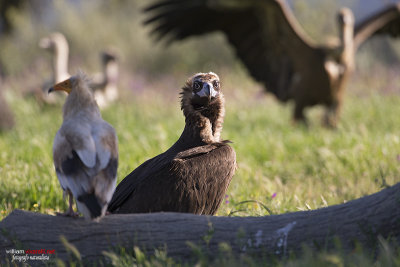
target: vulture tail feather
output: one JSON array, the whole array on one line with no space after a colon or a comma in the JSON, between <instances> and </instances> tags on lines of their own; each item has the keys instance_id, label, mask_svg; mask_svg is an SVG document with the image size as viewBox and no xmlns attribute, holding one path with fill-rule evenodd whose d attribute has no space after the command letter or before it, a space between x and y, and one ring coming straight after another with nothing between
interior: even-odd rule
<instances>
[{"instance_id":1,"label":"vulture tail feather","mask_svg":"<svg viewBox=\"0 0 400 267\"><path fill-rule=\"evenodd\" d=\"M98 202L98 201L94 193L90 193L88 194L82 195L77 198L78 201L82 202L86 206L90 213L90 215L92 219L101 216L101 213L102 209Z\"/></svg>"}]
</instances>

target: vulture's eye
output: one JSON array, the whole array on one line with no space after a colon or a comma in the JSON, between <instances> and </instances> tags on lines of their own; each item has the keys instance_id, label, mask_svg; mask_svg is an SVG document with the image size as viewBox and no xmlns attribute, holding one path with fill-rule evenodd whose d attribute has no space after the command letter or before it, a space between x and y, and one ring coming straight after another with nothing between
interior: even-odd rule
<instances>
[{"instance_id":1,"label":"vulture's eye","mask_svg":"<svg viewBox=\"0 0 400 267\"><path fill-rule=\"evenodd\" d=\"M194 89L196 90L200 90L201 88L202 87L200 82L195 82L194 85Z\"/></svg>"},{"instance_id":2,"label":"vulture's eye","mask_svg":"<svg viewBox=\"0 0 400 267\"><path fill-rule=\"evenodd\" d=\"M215 80L213 83L213 85L215 89L219 89L220 84L219 81Z\"/></svg>"}]
</instances>

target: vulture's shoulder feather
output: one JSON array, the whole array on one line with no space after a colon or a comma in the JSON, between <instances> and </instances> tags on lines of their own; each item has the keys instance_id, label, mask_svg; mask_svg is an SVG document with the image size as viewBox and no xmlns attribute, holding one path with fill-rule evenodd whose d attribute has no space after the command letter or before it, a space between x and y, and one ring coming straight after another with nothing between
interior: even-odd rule
<instances>
[{"instance_id":1,"label":"vulture's shoulder feather","mask_svg":"<svg viewBox=\"0 0 400 267\"><path fill-rule=\"evenodd\" d=\"M233 149L225 143L219 143L217 144L207 145L188 149L180 152L172 156L167 153L162 154L145 162L132 172L119 184L109 205L109 211L114 212L125 203L129 199L129 203L135 203L131 210L140 211L146 211L150 207L155 210L162 210L161 204L168 205L168 199L162 199L152 198L155 203L145 203L150 190L156 196L164 197L171 194L164 192L169 190L172 195L176 195L175 188L176 184L179 180L184 181L190 177L195 177L206 184L212 181L205 181L206 177L220 177L229 176L229 181L221 178L222 188L226 189L228 185L236 167L236 155ZM183 206L172 208L170 210L186 210L183 203ZM218 205L209 205L210 208L215 206L215 210ZM135 190L139 188L146 188L146 190ZM221 188L219 185L214 188Z\"/></svg>"},{"instance_id":2,"label":"vulture's shoulder feather","mask_svg":"<svg viewBox=\"0 0 400 267\"><path fill-rule=\"evenodd\" d=\"M72 120L66 120L57 133L54 141L53 150L53 155L57 176L63 189L69 188L75 197L93 191L93 179L98 176L100 172L102 177L108 181L112 181L117 177L118 157L117 138L114 129L109 124L102 120L94 121L91 123L78 123Z\"/></svg>"},{"instance_id":3,"label":"vulture's shoulder feather","mask_svg":"<svg viewBox=\"0 0 400 267\"><path fill-rule=\"evenodd\" d=\"M111 125L106 122L102 120L102 121L98 123L94 126L92 130L92 134L94 141L96 149L96 154L99 161L99 169L103 169L109 164L110 160L118 160L118 142L116 133L114 129Z\"/></svg>"},{"instance_id":4,"label":"vulture's shoulder feather","mask_svg":"<svg viewBox=\"0 0 400 267\"><path fill-rule=\"evenodd\" d=\"M212 153L221 150L229 157L233 151L234 154L234 150L227 143L231 142L226 140L221 142L207 145L200 146L188 149L178 153L174 158L174 160L186 160L192 158L198 157L207 154Z\"/></svg>"},{"instance_id":5,"label":"vulture's shoulder feather","mask_svg":"<svg viewBox=\"0 0 400 267\"><path fill-rule=\"evenodd\" d=\"M91 129L87 126L77 125L72 122L66 121L68 122L64 122L60 129L57 133L54 141L53 148L53 153L55 162L58 162L63 159L71 155L72 151L76 152L82 162L89 168L93 168L96 163L96 147L95 142L91 134Z\"/></svg>"},{"instance_id":6,"label":"vulture's shoulder feather","mask_svg":"<svg viewBox=\"0 0 400 267\"><path fill-rule=\"evenodd\" d=\"M134 170L119 183L108 206L108 211L112 212L118 209L134 191L136 187L144 181L154 176L158 172L163 171L167 168L170 161L166 155L163 153L159 155L146 161Z\"/></svg>"},{"instance_id":7,"label":"vulture's shoulder feather","mask_svg":"<svg viewBox=\"0 0 400 267\"><path fill-rule=\"evenodd\" d=\"M78 124L71 121L65 121L57 133L54 141L53 152L55 164L63 162L67 159L72 157L72 153L74 152L86 169L94 169L97 171L104 169L111 163L109 161L118 162L118 143L115 131L111 125L104 121L100 120L93 123L92 125L88 124ZM116 177L116 171L112 171L112 176ZM115 165L114 163L110 165Z\"/></svg>"}]
</instances>

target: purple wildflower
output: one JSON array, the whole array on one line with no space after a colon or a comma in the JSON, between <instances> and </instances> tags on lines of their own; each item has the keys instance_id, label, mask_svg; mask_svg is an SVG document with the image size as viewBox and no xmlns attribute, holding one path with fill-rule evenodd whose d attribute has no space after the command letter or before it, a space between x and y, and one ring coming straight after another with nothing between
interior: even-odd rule
<instances>
[{"instance_id":1,"label":"purple wildflower","mask_svg":"<svg viewBox=\"0 0 400 267\"><path fill-rule=\"evenodd\" d=\"M271 199L275 198L277 194L278 193L274 192L271 197Z\"/></svg>"},{"instance_id":2,"label":"purple wildflower","mask_svg":"<svg viewBox=\"0 0 400 267\"><path fill-rule=\"evenodd\" d=\"M229 195L226 194L225 197L225 204L229 204Z\"/></svg>"}]
</instances>

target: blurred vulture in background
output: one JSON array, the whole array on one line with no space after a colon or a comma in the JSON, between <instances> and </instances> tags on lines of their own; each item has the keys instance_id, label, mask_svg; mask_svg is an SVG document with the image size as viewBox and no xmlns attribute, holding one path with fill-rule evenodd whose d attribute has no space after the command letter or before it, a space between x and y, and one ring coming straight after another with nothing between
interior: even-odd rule
<instances>
[{"instance_id":1,"label":"blurred vulture in background","mask_svg":"<svg viewBox=\"0 0 400 267\"><path fill-rule=\"evenodd\" d=\"M103 108L107 106L118 98L118 90L117 86L118 80L118 67L116 55L111 52L101 52L101 58L102 72L94 75L92 80L90 83L90 88L95 92L94 95L97 102L100 107ZM68 66L69 48L68 43L64 35L58 32L54 32L47 37L41 39L39 43L40 47L49 51L52 57L52 77L43 87L45 93L47 93L47 89L53 84L58 83L72 76L68 72ZM56 95L41 95L42 100L48 103L52 103L56 102Z\"/></svg>"},{"instance_id":2,"label":"blurred vulture in background","mask_svg":"<svg viewBox=\"0 0 400 267\"><path fill-rule=\"evenodd\" d=\"M193 35L200 35L215 31L222 31L236 50L237 56L241 59L251 75L265 86L266 90L273 93L280 101L294 100L294 120L306 123L304 108L319 104L326 106L327 110L323 120L326 126L336 127L344 90L348 77L354 66L354 55L360 45L370 37L377 34L398 37L400 33L400 4L394 4L354 25L353 12L347 8L341 9L338 15L340 41L339 45L325 46L318 46L307 36L295 18L286 2L282 0L251 0L247 1L239 0L200 0L196 1L178 0L163 0L144 9L150 16L144 23L154 25L153 32L157 34L159 39L165 38L170 42L183 39Z\"/></svg>"},{"instance_id":3,"label":"blurred vulture in background","mask_svg":"<svg viewBox=\"0 0 400 267\"><path fill-rule=\"evenodd\" d=\"M48 81L46 81L42 87L42 91L38 93L37 98L41 101L48 103L53 103L57 102L57 97L59 100L59 95L52 94L48 96L47 91L50 86L65 80L71 76L68 72L68 64L69 48L68 43L64 35L58 32L54 32L47 37L42 38L39 43L39 46L44 49L48 50L51 54L52 78Z\"/></svg>"},{"instance_id":4,"label":"blurred vulture in background","mask_svg":"<svg viewBox=\"0 0 400 267\"><path fill-rule=\"evenodd\" d=\"M114 52L109 51L105 51L101 53L102 68L103 66L102 72L97 74L93 76L90 86L93 89L95 98L98 104L101 108L105 108L112 102L118 99L119 95L118 88L118 77L119 73L118 66L117 57Z\"/></svg>"},{"instance_id":5,"label":"blurred vulture in background","mask_svg":"<svg viewBox=\"0 0 400 267\"><path fill-rule=\"evenodd\" d=\"M64 35L58 32L56 32L51 34L47 37L41 39L39 43L40 47L49 51L52 55L52 78L51 83L53 84L58 83L72 76L68 72L68 64L69 48L68 43ZM48 85L47 89L50 87Z\"/></svg>"},{"instance_id":6,"label":"blurred vulture in background","mask_svg":"<svg viewBox=\"0 0 400 267\"><path fill-rule=\"evenodd\" d=\"M9 130L14 127L15 122L14 120L14 116L10 108L5 99L2 88L0 86L0 132L4 131ZM1 80L0 82L1 84Z\"/></svg>"}]
</instances>

